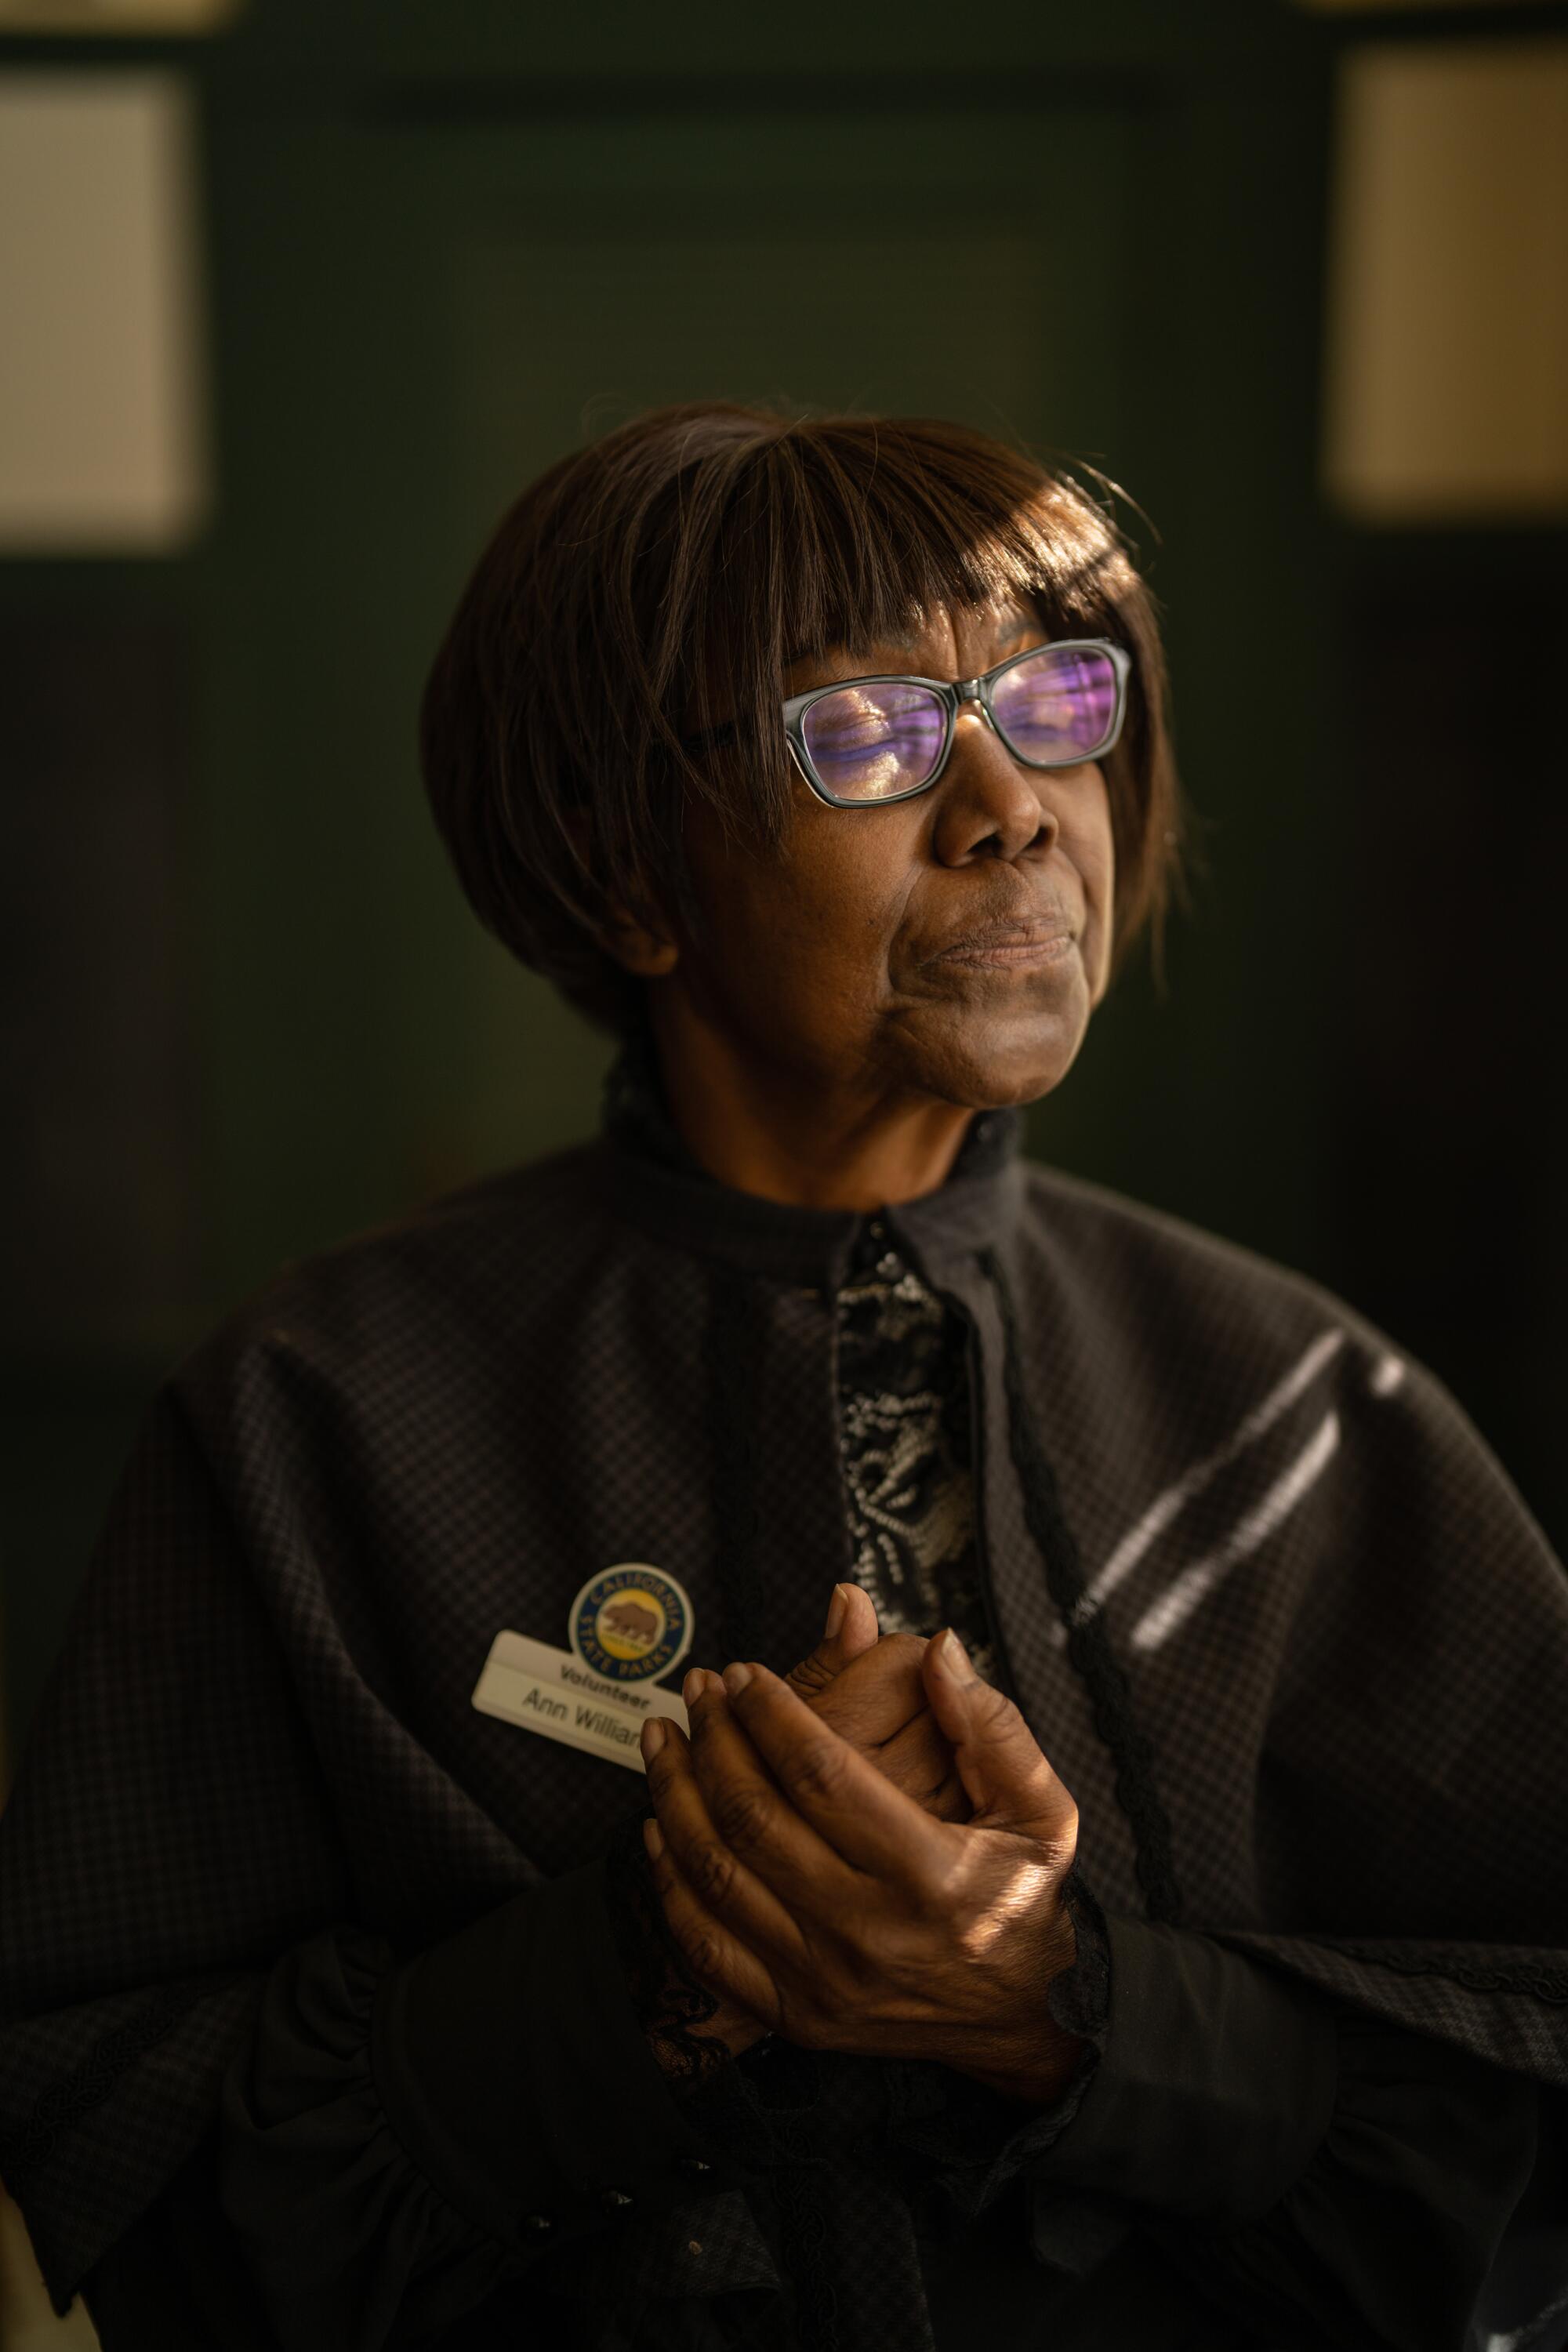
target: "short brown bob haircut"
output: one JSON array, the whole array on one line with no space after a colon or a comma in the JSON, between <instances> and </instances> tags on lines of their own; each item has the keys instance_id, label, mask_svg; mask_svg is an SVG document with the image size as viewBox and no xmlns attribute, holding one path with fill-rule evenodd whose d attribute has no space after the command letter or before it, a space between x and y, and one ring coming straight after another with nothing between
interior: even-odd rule
<instances>
[{"instance_id":1,"label":"short brown bob haircut","mask_svg":"<svg viewBox=\"0 0 1568 2352\"><path fill-rule=\"evenodd\" d=\"M624 1037L637 1022L641 989L599 942L612 907L661 911L701 935L681 842L688 795L712 805L732 835L764 849L781 839L797 782L779 715L785 667L807 653L901 636L933 609L975 607L1009 593L1033 603L1047 635L1110 636L1132 656L1128 713L1121 741L1104 760L1116 856L1114 967L1147 927L1157 960L1183 824L1167 719L1165 667L1152 601L1111 520L1084 488L1001 442L950 421L848 415L812 417L713 401L647 412L553 465L508 509L480 557L437 654L419 713L422 769L433 812L468 897L486 927L596 1024ZM718 727L720 743L692 748L689 738Z\"/></svg>"}]
</instances>

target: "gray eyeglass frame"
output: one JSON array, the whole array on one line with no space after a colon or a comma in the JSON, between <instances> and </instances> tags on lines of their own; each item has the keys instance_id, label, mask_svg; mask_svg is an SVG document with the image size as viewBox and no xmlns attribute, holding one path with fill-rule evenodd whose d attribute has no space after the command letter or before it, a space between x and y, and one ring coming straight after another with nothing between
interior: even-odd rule
<instances>
[{"instance_id":1,"label":"gray eyeglass frame","mask_svg":"<svg viewBox=\"0 0 1568 2352\"><path fill-rule=\"evenodd\" d=\"M881 673L836 680L786 699L781 708L788 746L804 780L821 801L837 809L886 807L932 790L947 766L955 738L957 715L965 705L974 704L1011 754L1027 767L1047 770L1083 764L1109 753L1120 738L1126 716L1131 660L1126 649L1106 638L1053 640L1008 657L985 674L953 683L910 674ZM931 689L945 707L946 729L942 748L929 777L900 793L870 798L845 799L830 792L816 773L804 735L804 716L816 702L848 688L885 683L913 685ZM1101 652L1110 659L1116 681L1116 697L1110 723L1103 739L1089 751L1075 751L1069 759L1033 760L1016 748L997 719L991 698L995 683L1014 667L1043 653Z\"/></svg>"}]
</instances>

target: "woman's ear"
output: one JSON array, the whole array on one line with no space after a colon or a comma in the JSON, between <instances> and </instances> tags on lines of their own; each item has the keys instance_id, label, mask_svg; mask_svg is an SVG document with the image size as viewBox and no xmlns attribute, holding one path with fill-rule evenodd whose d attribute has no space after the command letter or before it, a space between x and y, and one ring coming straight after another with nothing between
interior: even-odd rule
<instances>
[{"instance_id":1,"label":"woman's ear","mask_svg":"<svg viewBox=\"0 0 1568 2352\"><path fill-rule=\"evenodd\" d=\"M626 971L641 979L661 978L673 970L679 961L679 947L652 909L639 914L620 906L611 908L610 916L600 934L601 945Z\"/></svg>"},{"instance_id":2,"label":"woman's ear","mask_svg":"<svg viewBox=\"0 0 1568 2352\"><path fill-rule=\"evenodd\" d=\"M606 953L635 976L646 979L661 977L675 968L679 950L664 919L650 906L636 909L617 903L611 906L596 939ZM567 813L564 821L586 870L592 871L592 830L587 817L580 812Z\"/></svg>"}]
</instances>

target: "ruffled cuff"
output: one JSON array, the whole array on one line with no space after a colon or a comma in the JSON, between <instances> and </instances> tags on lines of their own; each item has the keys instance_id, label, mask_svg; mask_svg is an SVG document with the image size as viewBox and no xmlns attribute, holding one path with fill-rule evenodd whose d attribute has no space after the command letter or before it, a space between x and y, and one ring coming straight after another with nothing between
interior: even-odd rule
<instances>
[{"instance_id":1,"label":"ruffled cuff","mask_svg":"<svg viewBox=\"0 0 1568 2352\"><path fill-rule=\"evenodd\" d=\"M1058 2141L1073 2124L1104 2055L1110 2028L1111 1967L1106 1916L1076 1864L1062 1883L1061 1900L1074 1927L1076 1952L1073 1966L1052 1979L1045 1992L1046 2006L1054 2025L1083 2044L1073 2075L1048 2106L1027 2108L951 2069L938 2066L905 2066L894 2070L892 2141L894 2147L925 2160L959 2210L976 2216L989 2206L1014 2176Z\"/></svg>"},{"instance_id":2,"label":"ruffled cuff","mask_svg":"<svg viewBox=\"0 0 1568 2352\"><path fill-rule=\"evenodd\" d=\"M388 1939L350 1927L323 1932L283 1956L265 1982L255 2034L226 2078L220 2194L282 2343L343 2352L382 2345L395 2319L460 2317L500 2279L560 2249L573 2267L574 2242L592 2233L622 2247L634 2226L733 2186L671 2094L647 2043L616 1960L599 1863L521 1892L401 1965Z\"/></svg>"},{"instance_id":3,"label":"ruffled cuff","mask_svg":"<svg viewBox=\"0 0 1568 2352\"><path fill-rule=\"evenodd\" d=\"M225 2075L216 2161L216 2198L265 2309L271 2336L295 2352L376 2352L400 2321L414 2319L434 2326L461 2317L520 2264L438 2189L391 2123L375 2076L372 2053L374 2012L395 1955L385 1939L362 1931L324 1931L285 1954L266 1981L254 2035Z\"/></svg>"},{"instance_id":4,"label":"ruffled cuff","mask_svg":"<svg viewBox=\"0 0 1568 2352\"><path fill-rule=\"evenodd\" d=\"M1112 2016L1100 2063L1086 2085L1070 2130L1031 2154L1031 2179L1113 2196L1133 2205L1220 2226L1244 2222L1268 2210L1305 2168L1325 2135L1336 2096L1338 2057L1332 2009L1321 1997L1283 1974L1241 1958L1204 1936L1117 1914L1107 1920Z\"/></svg>"}]
</instances>

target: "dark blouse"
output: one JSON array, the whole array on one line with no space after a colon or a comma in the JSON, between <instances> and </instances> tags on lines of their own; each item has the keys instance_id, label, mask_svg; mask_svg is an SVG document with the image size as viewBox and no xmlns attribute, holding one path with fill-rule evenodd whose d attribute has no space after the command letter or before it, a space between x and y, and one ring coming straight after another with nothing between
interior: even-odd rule
<instances>
[{"instance_id":1,"label":"dark blouse","mask_svg":"<svg viewBox=\"0 0 1568 2352\"><path fill-rule=\"evenodd\" d=\"M376 1935L332 1928L285 1951L272 1970L250 2042L226 2074L219 2124L142 2221L99 2265L85 2292L106 2347L347 2352L407 2346L755 2348L886 2352L903 2345L1051 2347L1051 2352L1192 2352L1299 2345L1342 2352L1482 2352L1469 2315L1534 2158L1533 2084L1331 2000L1200 1936L1105 1916L1080 1877L1069 1882L1079 1962L1049 1990L1053 2015L1086 2044L1074 2084L1048 2110L1005 2101L937 2066L817 2061L778 2042L673 2082L650 2057L637 1955L637 1804L616 1853L503 1904L410 1960ZM837 1303L841 1460L857 1567L887 1631L953 1622L988 1671L988 1636L975 1563L963 1351L951 1316L871 1227Z\"/></svg>"}]
</instances>

